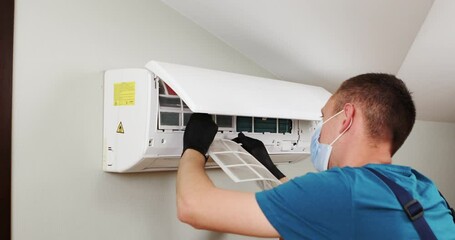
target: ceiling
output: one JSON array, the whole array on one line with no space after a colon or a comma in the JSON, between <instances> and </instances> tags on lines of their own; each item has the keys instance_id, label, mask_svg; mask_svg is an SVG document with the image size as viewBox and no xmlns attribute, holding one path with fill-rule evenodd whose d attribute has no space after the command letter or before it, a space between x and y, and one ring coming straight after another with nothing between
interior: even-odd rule
<instances>
[{"instance_id":1,"label":"ceiling","mask_svg":"<svg viewBox=\"0 0 455 240\"><path fill-rule=\"evenodd\" d=\"M417 118L421 120L455 122L455 104L450 103L455 88L455 1L447 0L342 0L338 1L316 0L283 0L279 1L263 0L184 0L161 0L259 65L275 75L278 79L321 86L332 92L347 78L366 72L383 72L395 74L402 78L413 93L417 108Z\"/></svg>"}]
</instances>

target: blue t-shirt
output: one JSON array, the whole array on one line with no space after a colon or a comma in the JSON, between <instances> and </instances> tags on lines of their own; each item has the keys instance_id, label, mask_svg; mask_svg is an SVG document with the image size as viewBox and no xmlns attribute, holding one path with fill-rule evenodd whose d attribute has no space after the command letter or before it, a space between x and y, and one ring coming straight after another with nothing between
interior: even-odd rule
<instances>
[{"instance_id":1,"label":"blue t-shirt","mask_svg":"<svg viewBox=\"0 0 455 240\"><path fill-rule=\"evenodd\" d=\"M269 221L284 239L288 240L297 239L419 239L417 232L393 193L379 178L367 169L363 167L355 168L345 167L343 168L333 168L327 171L319 173L310 173L292 180L273 189L256 193L256 199L261 209ZM370 164L366 166L377 170L407 190L424 208L424 217L438 239L455 239L455 225L449 210L432 181L416 171L408 167L394 165L376 164Z\"/></svg>"}]
</instances>

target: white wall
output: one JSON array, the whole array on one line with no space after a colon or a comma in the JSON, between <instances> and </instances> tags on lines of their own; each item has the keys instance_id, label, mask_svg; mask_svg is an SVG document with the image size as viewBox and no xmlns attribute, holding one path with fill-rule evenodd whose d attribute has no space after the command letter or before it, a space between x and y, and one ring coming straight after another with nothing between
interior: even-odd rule
<instances>
[{"instance_id":1,"label":"white wall","mask_svg":"<svg viewBox=\"0 0 455 240\"><path fill-rule=\"evenodd\" d=\"M103 71L110 68L131 67L141 67L151 59L204 67L267 77L271 75L220 41L157 0L69 0L65 1L45 0L16 0L14 73L13 170L13 238L17 240L84 239L235 239L240 237L194 230L177 220L175 206L175 172L147 174L111 174L102 172L102 111L103 91L102 87ZM220 171L211 171L217 182L226 187L234 187Z\"/></svg>"},{"instance_id":2,"label":"white wall","mask_svg":"<svg viewBox=\"0 0 455 240\"><path fill-rule=\"evenodd\" d=\"M102 74L105 69L123 67L141 67L148 61L153 59L268 77L272 76L194 24L156 0L93 1L83 0L51 1L16 0L16 7L14 71L13 168L13 238L17 240L28 239L194 239L250 239L237 236L195 230L179 222L176 217L175 202L175 172L138 174L111 174L102 172ZM455 180L450 170L454 169L451 151L455 137L455 124L418 122L411 137L397 157L405 164L415 165L418 169L434 178L451 202L455 202L455 192L449 185ZM253 191L258 189L253 185L234 185L219 169L208 172L218 186ZM309 161L281 167L289 176L295 176L312 169Z\"/></svg>"}]
</instances>

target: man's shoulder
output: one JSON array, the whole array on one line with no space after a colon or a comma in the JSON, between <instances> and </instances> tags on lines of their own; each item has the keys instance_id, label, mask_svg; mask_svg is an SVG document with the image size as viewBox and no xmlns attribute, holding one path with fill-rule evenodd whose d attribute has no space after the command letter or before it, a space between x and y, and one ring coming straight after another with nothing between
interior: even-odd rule
<instances>
[{"instance_id":1,"label":"man's shoulder","mask_svg":"<svg viewBox=\"0 0 455 240\"><path fill-rule=\"evenodd\" d=\"M314 183L320 185L338 185L343 184L347 186L356 185L361 185L376 184L381 181L368 169L370 168L378 171L392 180L400 182L405 181L409 183L419 181L432 182L427 178L418 172L410 167L391 164L370 164L360 167L335 167L323 172L315 173L308 173L300 177L293 179L294 182L298 184L309 184Z\"/></svg>"},{"instance_id":2,"label":"man's shoulder","mask_svg":"<svg viewBox=\"0 0 455 240\"><path fill-rule=\"evenodd\" d=\"M315 185L320 188L324 187L328 187L328 188L332 187L349 186L352 181L353 177L359 170L351 168L340 168L336 167L322 172L311 172L291 180L291 184L302 185L308 186L309 185Z\"/></svg>"},{"instance_id":3,"label":"man's shoulder","mask_svg":"<svg viewBox=\"0 0 455 240\"><path fill-rule=\"evenodd\" d=\"M337 173L335 174L328 174L328 176L333 177L340 176L349 177L353 180L361 178L372 178L376 179L376 176L368 169L373 169L380 172L384 175L393 179L398 178L403 178L401 177L407 178L411 177L416 178L426 178L424 175L413 169L411 167L392 164L369 164L359 167L335 167L325 172L330 173Z\"/></svg>"},{"instance_id":4,"label":"man's shoulder","mask_svg":"<svg viewBox=\"0 0 455 240\"><path fill-rule=\"evenodd\" d=\"M397 182L399 184L405 184L403 185L412 184L417 184L415 183L432 185L434 184L431 179L430 179L423 174L412 168L408 166L405 166L393 164L369 164L362 167L365 172L369 172L367 168L370 168L378 171L393 181ZM369 173L368 173L369 177L376 177Z\"/></svg>"}]
</instances>

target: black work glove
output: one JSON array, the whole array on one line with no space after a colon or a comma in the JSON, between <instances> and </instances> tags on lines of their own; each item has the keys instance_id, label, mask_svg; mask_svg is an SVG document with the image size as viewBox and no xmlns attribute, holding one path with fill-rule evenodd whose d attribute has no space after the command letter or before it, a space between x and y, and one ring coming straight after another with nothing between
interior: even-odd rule
<instances>
[{"instance_id":1,"label":"black work glove","mask_svg":"<svg viewBox=\"0 0 455 240\"><path fill-rule=\"evenodd\" d=\"M188 122L184 133L183 142L183 149L182 156L187 148L193 149L199 152L205 156L217 132L218 127L210 115L206 114L198 113L193 113L190 118Z\"/></svg>"},{"instance_id":2,"label":"black work glove","mask_svg":"<svg viewBox=\"0 0 455 240\"><path fill-rule=\"evenodd\" d=\"M242 147L252 155L260 162L278 179L285 177L285 175L275 166L270 157L266 149L264 144L260 140L252 138L246 136L242 133L239 133L237 138L231 140L241 144L242 144Z\"/></svg>"}]
</instances>

